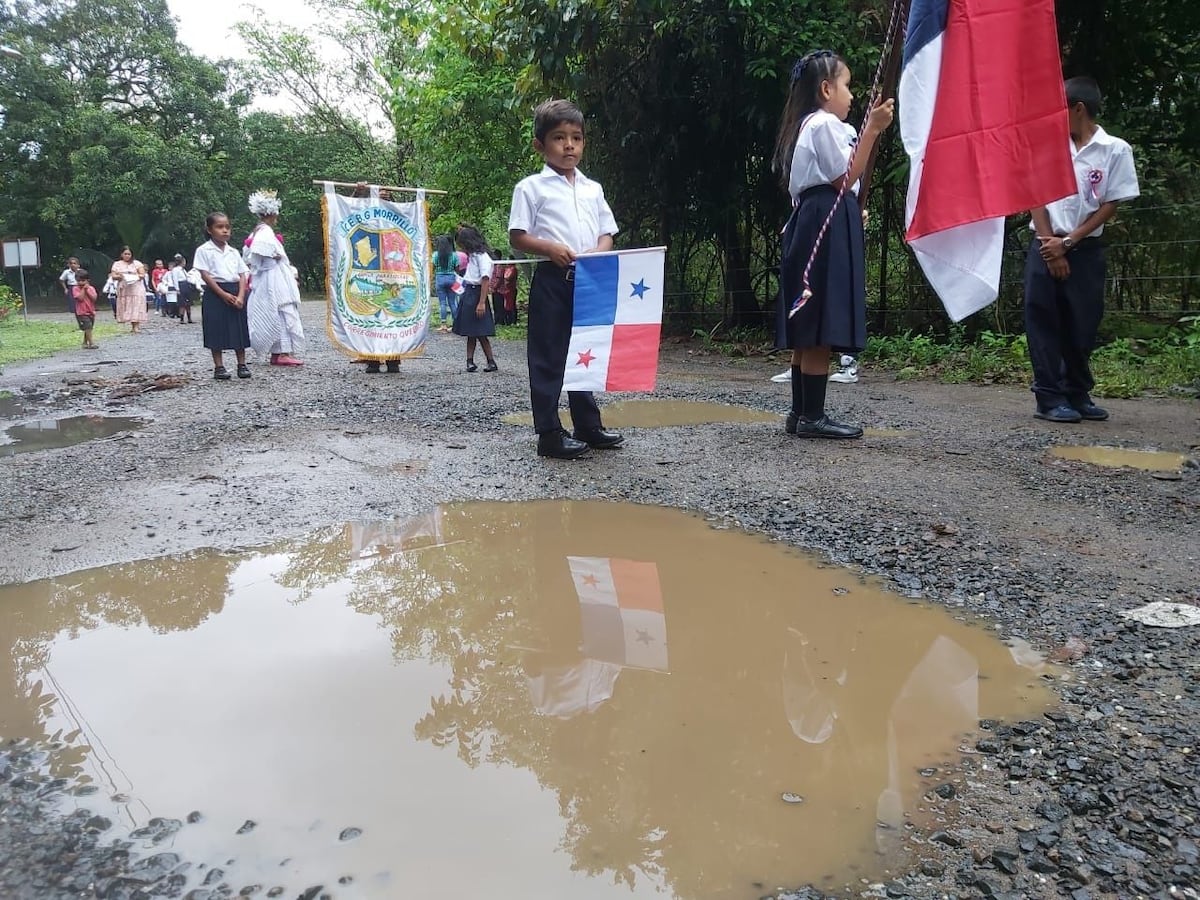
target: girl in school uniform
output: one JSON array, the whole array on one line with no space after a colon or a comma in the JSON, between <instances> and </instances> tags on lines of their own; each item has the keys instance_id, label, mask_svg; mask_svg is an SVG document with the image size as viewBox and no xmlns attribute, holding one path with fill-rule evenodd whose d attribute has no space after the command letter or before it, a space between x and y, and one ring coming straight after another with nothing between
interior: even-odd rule
<instances>
[{"instance_id":1,"label":"girl in school uniform","mask_svg":"<svg viewBox=\"0 0 1200 900\"><path fill-rule=\"evenodd\" d=\"M799 437L830 438L861 438L862 428L835 421L826 414L825 402L831 352L857 355L866 345L864 238L862 218L857 198L858 184L877 138L892 123L894 100L880 100L870 112L861 137L846 122L853 97L850 88L851 73L844 60L830 50L809 53L795 64L772 163L788 190L794 207L783 235L782 292L778 325L780 344L791 349L792 408L787 417L786 431ZM811 296L795 315L788 314L804 290L804 273L821 230L835 203L844 178L849 183L818 249L809 277ZM847 171L853 150L853 166Z\"/></svg>"},{"instance_id":2,"label":"girl in school uniform","mask_svg":"<svg viewBox=\"0 0 1200 900\"><path fill-rule=\"evenodd\" d=\"M231 226L229 218L223 213L211 213L206 220L206 231L211 239L195 250L194 265L204 283L201 312L204 346L211 351L214 365L214 379L223 381L231 378L223 363L223 351L234 350L237 362L237 377L247 379L252 376L245 362L246 350L250 345L246 303L248 269L240 253L229 245Z\"/></svg>"},{"instance_id":3,"label":"girl in school uniform","mask_svg":"<svg viewBox=\"0 0 1200 900\"><path fill-rule=\"evenodd\" d=\"M499 369L494 359L490 339L495 333L494 319L487 298L493 267L492 257L488 254L488 245L477 229L469 225L462 225L456 233L456 243L469 256L463 278L465 287L454 321L454 334L467 337L467 372L479 371L474 359L477 341L482 347L487 361L484 372L494 372Z\"/></svg>"}]
</instances>

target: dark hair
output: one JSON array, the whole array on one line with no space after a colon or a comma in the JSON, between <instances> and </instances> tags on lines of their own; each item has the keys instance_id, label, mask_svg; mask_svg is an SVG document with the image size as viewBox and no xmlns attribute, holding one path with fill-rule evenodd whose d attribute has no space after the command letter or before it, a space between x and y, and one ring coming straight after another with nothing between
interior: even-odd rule
<instances>
[{"instance_id":1,"label":"dark hair","mask_svg":"<svg viewBox=\"0 0 1200 900\"><path fill-rule=\"evenodd\" d=\"M79 257L72 256L67 258L67 263L68 267L71 262L80 263Z\"/></svg>"},{"instance_id":2,"label":"dark hair","mask_svg":"<svg viewBox=\"0 0 1200 900\"><path fill-rule=\"evenodd\" d=\"M464 223L460 225L455 234L455 241L467 254L489 253L489 247L486 241L478 230L472 225Z\"/></svg>"},{"instance_id":3,"label":"dark hair","mask_svg":"<svg viewBox=\"0 0 1200 900\"><path fill-rule=\"evenodd\" d=\"M212 212L206 217L205 224L205 232L211 232L211 230L219 219L223 219L230 221L228 216L222 212Z\"/></svg>"},{"instance_id":4,"label":"dark hair","mask_svg":"<svg viewBox=\"0 0 1200 900\"><path fill-rule=\"evenodd\" d=\"M129 245L123 245L118 254L118 258L122 255L127 251L129 251L132 257L134 255L132 250Z\"/></svg>"},{"instance_id":5,"label":"dark hair","mask_svg":"<svg viewBox=\"0 0 1200 900\"><path fill-rule=\"evenodd\" d=\"M801 125L807 116L821 107L820 87L825 82L835 80L846 65L842 57L830 50L822 50L809 53L796 62L791 71L789 91L785 105L772 159L772 169L780 178L786 189L789 183L792 158Z\"/></svg>"},{"instance_id":6,"label":"dark hair","mask_svg":"<svg viewBox=\"0 0 1200 900\"><path fill-rule=\"evenodd\" d=\"M80 268L75 272L75 276L77 281L80 279L86 280L90 280L90 273L85 268Z\"/></svg>"},{"instance_id":7,"label":"dark hair","mask_svg":"<svg viewBox=\"0 0 1200 900\"><path fill-rule=\"evenodd\" d=\"M534 110L534 137L540 142L544 141L548 133L555 127L562 124L578 125L582 130L584 126L584 118L582 112L573 102L562 99L544 101Z\"/></svg>"},{"instance_id":8,"label":"dark hair","mask_svg":"<svg viewBox=\"0 0 1200 900\"><path fill-rule=\"evenodd\" d=\"M437 236L435 242L435 255L434 260L435 268L446 270L454 267L456 260L453 259L455 252L453 239L451 235L446 234Z\"/></svg>"},{"instance_id":9,"label":"dark hair","mask_svg":"<svg viewBox=\"0 0 1200 900\"><path fill-rule=\"evenodd\" d=\"M1102 104L1102 95L1097 81L1093 78L1086 76L1078 76L1066 80L1065 87L1068 108L1078 103L1083 103L1090 117L1094 119L1099 116Z\"/></svg>"}]
</instances>

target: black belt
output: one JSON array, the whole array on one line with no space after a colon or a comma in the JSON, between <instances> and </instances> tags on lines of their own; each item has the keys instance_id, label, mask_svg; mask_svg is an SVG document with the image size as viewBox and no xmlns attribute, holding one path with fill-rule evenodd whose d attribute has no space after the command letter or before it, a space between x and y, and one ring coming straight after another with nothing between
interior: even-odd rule
<instances>
[{"instance_id":1,"label":"black belt","mask_svg":"<svg viewBox=\"0 0 1200 900\"><path fill-rule=\"evenodd\" d=\"M536 269L536 274L554 278L569 282L573 282L575 277L575 266L573 263L565 269L552 262L546 261L539 263Z\"/></svg>"}]
</instances>

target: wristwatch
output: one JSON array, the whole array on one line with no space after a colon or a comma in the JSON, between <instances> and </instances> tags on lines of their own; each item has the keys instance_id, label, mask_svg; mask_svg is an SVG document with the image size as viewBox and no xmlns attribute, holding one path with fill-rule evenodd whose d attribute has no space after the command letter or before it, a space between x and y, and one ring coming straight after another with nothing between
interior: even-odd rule
<instances>
[{"instance_id":1,"label":"wristwatch","mask_svg":"<svg viewBox=\"0 0 1200 900\"><path fill-rule=\"evenodd\" d=\"M1062 241L1064 251L1069 251L1074 247L1074 242L1070 236L1063 236Z\"/></svg>"}]
</instances>

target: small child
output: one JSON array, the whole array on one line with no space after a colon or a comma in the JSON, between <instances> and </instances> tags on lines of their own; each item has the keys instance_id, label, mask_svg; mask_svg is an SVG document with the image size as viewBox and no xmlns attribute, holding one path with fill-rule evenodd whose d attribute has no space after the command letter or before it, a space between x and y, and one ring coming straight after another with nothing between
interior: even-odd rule
<instances>
[{"instance_id":1,"label":"small child","mask_svg":"<svg viewBox=\"0 0 1200 900\"><path fill-rule=\"evenodd\" d=\"M515 186L509 221L510 244L517 250L548 259L537 265L530 288L527 319L528 334L527 347L531 400L539 456L572 460L594 449L616 448L624 441L623 435L603 429L600 411L591 392L568 391L568 399L574 430L571 436L562 428L558 410L573 322L574 262L579 253L611 250L618 226L600 185L576 169L585 148L584 118L577 105L565 100L550 100L535 109L533 146L546 163L541 172L527 177Z\"/></svg>"},{"instance_id":2,"label":"small child","mask_svg":"<svg viewBox=\"0 0 1200 900\"><path fill-rule=\"evenodd\" d=\"M179 309L178 316L178 324L184 324L185 318L187 324L192 324L192 305L198 299L203 288L203 282L197 269L187 270L186 261L182 255L176 255L179 262L179 270L181 274L177 276L179 285L178 296Z\"/></svg>"},{"instance_id":3,"label":"small child","mask_svg":"<svg viewBox=\"0 0 1200 900\"><path fill-rule=\"evenodd\" d=\"M492 257L488 252L488 245L477 229L470 225L461 225L456 233L455 238L457 245L469 255L464 278L465 287L454 321L454 333L467 338L467 360L466 371L470 373L479 371L474 359L477 341L482 347L487 361L484 372L494 372L498 370L493 354L490 339L495 333L495 325L488 299L488 294L493 267Z\"/></svg>"},{"instance_id":4,"label":"small child","mask_svg":"<svg viewBox=\"0 0 1200 900\"><path fill-rule=\"evenodd\" d=\"M844 59L828 50L808 54L795 64L772 163L791 196L794 210L784 230L779 319L780 342L792 350L792 407L786 419L786 432L805 438L859 438L864 433L860 427L835 421L824 411L831 350L854 357L864 348L866 324L863 220L857 198L858 184L879 136L892 123L894 100L879 100L870 111L861 138L846 121L853 98L850 88L851 73ZM793 316L789 313L804 289L804 275L815 246L819 247L811 271L811 297ZM845 191L839 203L838 194L844 183ZM846 171L853 152L853 167Z\"/></svg>"},{"instance_id":5,"label":"small child","mask_svg":"<svg viewBox=\"0 0 1200 900\"><path fill-rule=\"evenodd\" d=\"M167 317L178 318L179 283L181 279L182 271L179 259L173 259L167 271L159 280L159 289L163 296L165 305L165 313Z\"/></svg>"},{"instance_id":6,"label":"small child","mask_svg":"<svg viewBox=\"0 0 1200 900\"><path fill-rule=\"evenodd\" d=\"M117 302L118 286L117 282L110 274L103 287L103 292L107 299L110 305L114 320L117 318Z\"/></svg>"},{"instance_id":7,"label":"small child","mask_svg":"<svg viewBox=\"0 0 1200 900\"><path fill-rule=\"evenodd\" d=\"M202 314L203 344L212 354L215 381L228 381L232 377L223 365L223 351L234 350L237 365L236 372L239 379L251 379L251 372L246 363L246 349L251 347L246 307L248 269L241 255L229 243L232 227L227 214L215 212L207 217L205 227L210 239L194 252L194 264L203 279Z\"/></svg>"},{"instance_id":8,"label":"small child","mask_svg":"<svg viewBox=\"0 0 1200 900\"><path fill-rule=\"evenodd\" d=\"M98 349L98 345L93 340L93 332L95 321L97 293L95 287L90 284L90 273L85 269L81 268L75 271L75 284L71 289L76 320L83 334L83 349Z\"/></svg>"}]
</instances>

